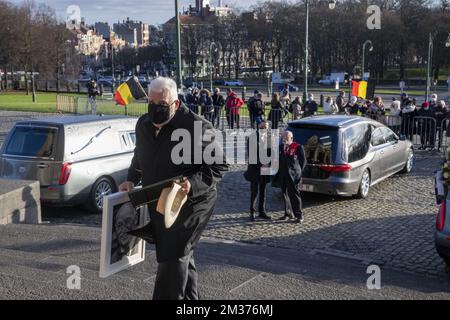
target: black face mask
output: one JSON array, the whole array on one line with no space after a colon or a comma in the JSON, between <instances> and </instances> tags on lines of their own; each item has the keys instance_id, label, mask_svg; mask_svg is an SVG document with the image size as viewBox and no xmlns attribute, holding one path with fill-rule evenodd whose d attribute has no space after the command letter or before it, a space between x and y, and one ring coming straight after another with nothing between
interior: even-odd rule
<instances>
[{"instance_id":1,"label":"black face mask","mask_svg":"<svg viewBox=\"0 0 450 320\"><path fill-rule=\"evenodd\" d=\"M171 119L172 114L171 113L171 107L152 104L149 104L148 110L148 114L150 119L154 124L158 125L163 124L167 122Z\"/></svg>"}]
</instances>

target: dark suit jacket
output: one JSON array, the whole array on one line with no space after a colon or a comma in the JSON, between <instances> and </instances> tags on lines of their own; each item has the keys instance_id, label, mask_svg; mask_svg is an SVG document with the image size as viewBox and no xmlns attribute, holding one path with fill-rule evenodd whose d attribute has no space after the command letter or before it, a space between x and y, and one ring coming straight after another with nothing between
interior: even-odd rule
<instances>
[{"instance_id":1,"label":"dark suit jacket","mask_svg":"<svg viewBox=\"0 0 450 320\"><path fill-rule=\"evenodd\" d=\"M281 145L279 151L279 169L278 173L275 178L276 184L280 186L290 183L297 185L301 182L303 172L307 164L305 153L303 146L299 145L296 150L293 154L285 154L284 149L284 145Z\"/></svg>"},{"instance_id":2,"label":"dark suit jacket","mask_svg":"<svg viewBox=\"0 0 450 320\"><path fill-rule=\"evenodd\" d=\"M249 164L247 171L245 174L245 178L250 182L255 183L266 184L270 182L271 176L262 176L261 171L262 165L260 157L260 147L264 147L267 148L266 153L267 157L271 157L271 145L270 137L266 137L267 144L259 143L255 146L252 145L252 152L257 152L256 159L256 163ZM250 156L250 142L256 141L260 141L260 131L258 130L251 135L256 135L256 140L254 136L253 139L249 139L247 142L247 151Z\"/></svg>"},{"instance_id":3,"label":"dark suit jacket","mask_svg":"<svg viewBox=\"0 0 450 320\"><path fill-rule=\"evenodd\" d=\"M170 123L162 128L159 135L155 138L155 129L147 114L140 118L136 128L136 145L135 154L128 175L128 180L136 184L141 180L144 187L181 175L188 178L192 186L188 201L183 207L175 224L169 229L165 229L164 217L156 212L156 203L149 206L150 215L152 220L152 230L156 245L158 262L164 262L186 256L196 245L213 212L217 196L216 185L221 179L228 168L222 149L220 156L221 162L210 165L205 163L202 156L199 164L195 164L194 160L195 150L203 151L211 143L202 141L202 137L194 137L194 124L200 127L202 133L212 128L211 124L192 112L186 107L182 105ZM191 152L188 163L176 164L172 161L171 154L174 147L180 144L180 141L171 141L172 133L178 129L183 129L189 132L192 141Z\"/></svg>"}]
</instances>

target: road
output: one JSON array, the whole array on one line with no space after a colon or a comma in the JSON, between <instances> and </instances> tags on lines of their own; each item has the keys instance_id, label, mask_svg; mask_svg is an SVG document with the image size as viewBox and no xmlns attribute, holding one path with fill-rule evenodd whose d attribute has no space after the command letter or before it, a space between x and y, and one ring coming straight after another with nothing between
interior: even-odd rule
<instances>
[{"instance_id":1,"label":"road","mask_svg":"<svg viewBox=\"0 0 450 320\"><path fill-rule=\"evenodd\" d=\"M304 194L305 223L301 225L275 221L259 221L252 223L248 220L249 186L243 177L244 165L234 165L219 186L219 197L216 210L204 235L205 239L198 252L198 265L204 280L205 298L228 298L232 299L257 298L293 299L298 298L361 298L378 299L419 298L449 298L449 278L444 265L434 249L434 229L437 210L434 200L433 171L439 167L441 159L438 153L418 153L415 170L410 175L397 175L374 187L368 199L361 200ZM56 271L62 274L61 267L69 262L85 261L88 269L94 272L98 266L98 242L102 216L90 214L79 208L43 208L43 219L48 223L35 229L31 226L9 226L0 230L0 257L33 253L46 255L41 259L51 259L47 256L66 257ZM378 265L386 277L387 291L368 291L365 285L367 265ZM282 199L279 190L269 189L267 202L268 210L275 219L283 215ZM128 277L135 280L145 276L150 280L136 294L144 290L151 292L151 274L155 267L150 261ZM120 290L114 297L130 297ZM122 277L112 280L114 286L121 283ZM245 148L241 143L237 149L244 153ZM24 261L17 262L20 266L30 259L27 255ZM1 274L3 268L10 268L7 262L0 269ZM97 282L92 272L92 281Z\"/></svg>"}]
</instances>

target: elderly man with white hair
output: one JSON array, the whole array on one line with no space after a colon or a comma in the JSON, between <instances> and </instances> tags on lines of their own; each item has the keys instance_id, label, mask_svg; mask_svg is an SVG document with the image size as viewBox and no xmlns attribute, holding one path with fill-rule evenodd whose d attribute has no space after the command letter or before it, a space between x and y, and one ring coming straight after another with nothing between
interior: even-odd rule
<instances>
[{"instance_id":1,"label":"elderly man with white hair","mask_svg":"<svg viewBox=\"0 0 450 320\"><path fill-rule=\"evenodd\" d=\"M283 144L280 148L279 153L279 170L275 178L275 184L281 187L284 196L285 208L285 215L280 220L284 221L291 220L295 223L302 224L304 218L302 208L302 203L300 191L300 186L303 172L307 164L307 160L303 146L300 145L294 141L294 134L290 131L285 131L283 135Z\"/></svg>"},{"instance_id":2,"label":"elderly man with white hair","mask_svg":"<svg viewBox=\"0 0 450 320\"><path fill-rule=\"evenodd\" d=\"M140 181L144 187L177 177L183 176L182 191L189 199L183 206L177 220L170 228L166 228L164 216L156 212L157 203L149 203L149 210L151 221L149 228L155 241L158 266L153 299L158 300L199 300L197 285L197 274L193 256L193 252L213 212L217 197L217 185L228 168L223 152L214 141L206 143L202 133L212 129L212 125L204 119L192 112L178 100L177 84L170 78L157 78L151 82L149 89L149 102L148 113L140 118L136 127L136 147L134 157L128 172L128 180L119 187L119 191L130 192ZM190 137L187 149L177 153L183 159L173 158L172 151L180 144L180 140L173 139L175 131L188 133ZM212 159L203 159L206 148L217 151L210 154ZM194 128L199 128L203 131L194 135Z\"/></svg>"}]
</instances>

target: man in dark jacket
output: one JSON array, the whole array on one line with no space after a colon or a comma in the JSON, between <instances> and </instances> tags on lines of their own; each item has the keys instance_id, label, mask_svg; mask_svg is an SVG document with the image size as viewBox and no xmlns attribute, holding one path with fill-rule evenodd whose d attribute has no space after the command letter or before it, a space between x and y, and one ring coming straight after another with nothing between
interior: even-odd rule
<instances>
[{"instance_id":1,"label":"man in dark jacket","mask_svg":"<svg viewBox=\"0 0 450 320\"><path fill-rule=\"evenodd\" d=\"M166 78L159 78L152 81L149 90L149 112L138 120L136 131L136 150L128 174L128 180L119 187L119 191L130 192L141 180L144 187L176 177L183 176L182 192L188 196L188 200L182 208L177 220L170 228L166 228L163 215L156 212L156 203L149 204L149 210L151 221L151 229L156 245L156 253L158 266L153 299L158 300L182 300L186 299L195 300L199 298L197 288L197 274L193 256L193 251L199 240L213 212L217 197L217 184L228 169L223 153L214 141L208 142L210 137L204 138L194 133L200 129L200 133L211 133L212 125L192 112L178 101L176 84L173 80ZM175 132L190 135L192 142L190 146L191 150L182 150L183 155L191 153L187 159L172 158L173 147L179 147L180 141L172 141L172 136ZM214 161L205 161L203 151L212 143L216 152L211 155ZM198 155L198 151L203 152L199 161Z\"/></svg>"},{"instance_id":2,"label":"man in dark jacket","mask_svg":"<svg viewBox=\"0 0 450 320\"><path fill-rule=\"evenodd\" d=\"M271 143L270 138L267 133L269 126L267 122L261 122L258 130L254 131L255 137L250 136L247 146L249 157L249 163L247 172L245 173L245 177L251 184L250 217L250 221L255 221L255 215L258 211L260 219L271 220L271 217L267 215L265 206L266 192L266 187L270 180L270 175L266 175L262 173L263 164L261 160L261 148L266 148L266 156L270 158L272 154L271 151ZM256 210L256 201L258 197L258 210ZM257 154L250 155L251 152L255 152ZM255 141L256 143L256 148L253 148Z\"/></svg>"},{"instance_id":3,"label":"man in dark jacket","mask_svg":"<svg viewBox=\"0 0 450 320\"><path fill-rule=\"evenodd\" d=\"M284 221L291 219L293 219L295 223L303 223L302 200L301 201L300 187L302 175L307 163L304 148L294 141L293 133L289 131L286 131L283 136L283 144L280 148L279 161L279 171L275 178L276 184L280 186L283 192L285 204L285 215L280 219Z\"/></svg>"},{"instance_id":4,"label":"man in dark jacket","mask_svg":"<svg viewBox=\"0 0 450 320\"><path fill-rule=\"evenodd\" d=\"M219 88L216 88L213 96L212 97L214 109L214 113L213 126L214 124L217 129L220 127L220 119L222 115L223 109L225 105L225 100L221 93Z\"/></svg>"},{"instance_id":5,"label":"man in dark jacket","mask_svg":"<svg viewBox=\"0 0 450 320\"><path fill-rule=\"evenodd\" d=\"M249 113L249 115L251 123L251 128L254 129L255 129L256 119L254 113L255 106L254 105L257 98L259 91L257 90L254 91L254 96L253 96L248 100L247 105Z\"/></svg>"},{"instance_id":6,"label":"man in dark jacket","mask_svg":"<svg viewBox=\"0 0 450 320\"><path fill-rule=\"evenodd\" d=\"M319 107L317 103L314 99L314 95L313 94L309 94L308 99L304 106L304 118L316 115L318 111L318 107Z\"/></svg>"},{"instance_id":7,"label":"man in dark jacket","mask_svg":"<svg viewBox=\"0 0 450 320\"><path fill-rule=\"evenodd\" d=\"M345 91L341 91L337 97L336 100L336 104L338 107L340 113L346 112L345 111L345 105L346 107L345 100Z\"/></svg>"}]
</instances>

